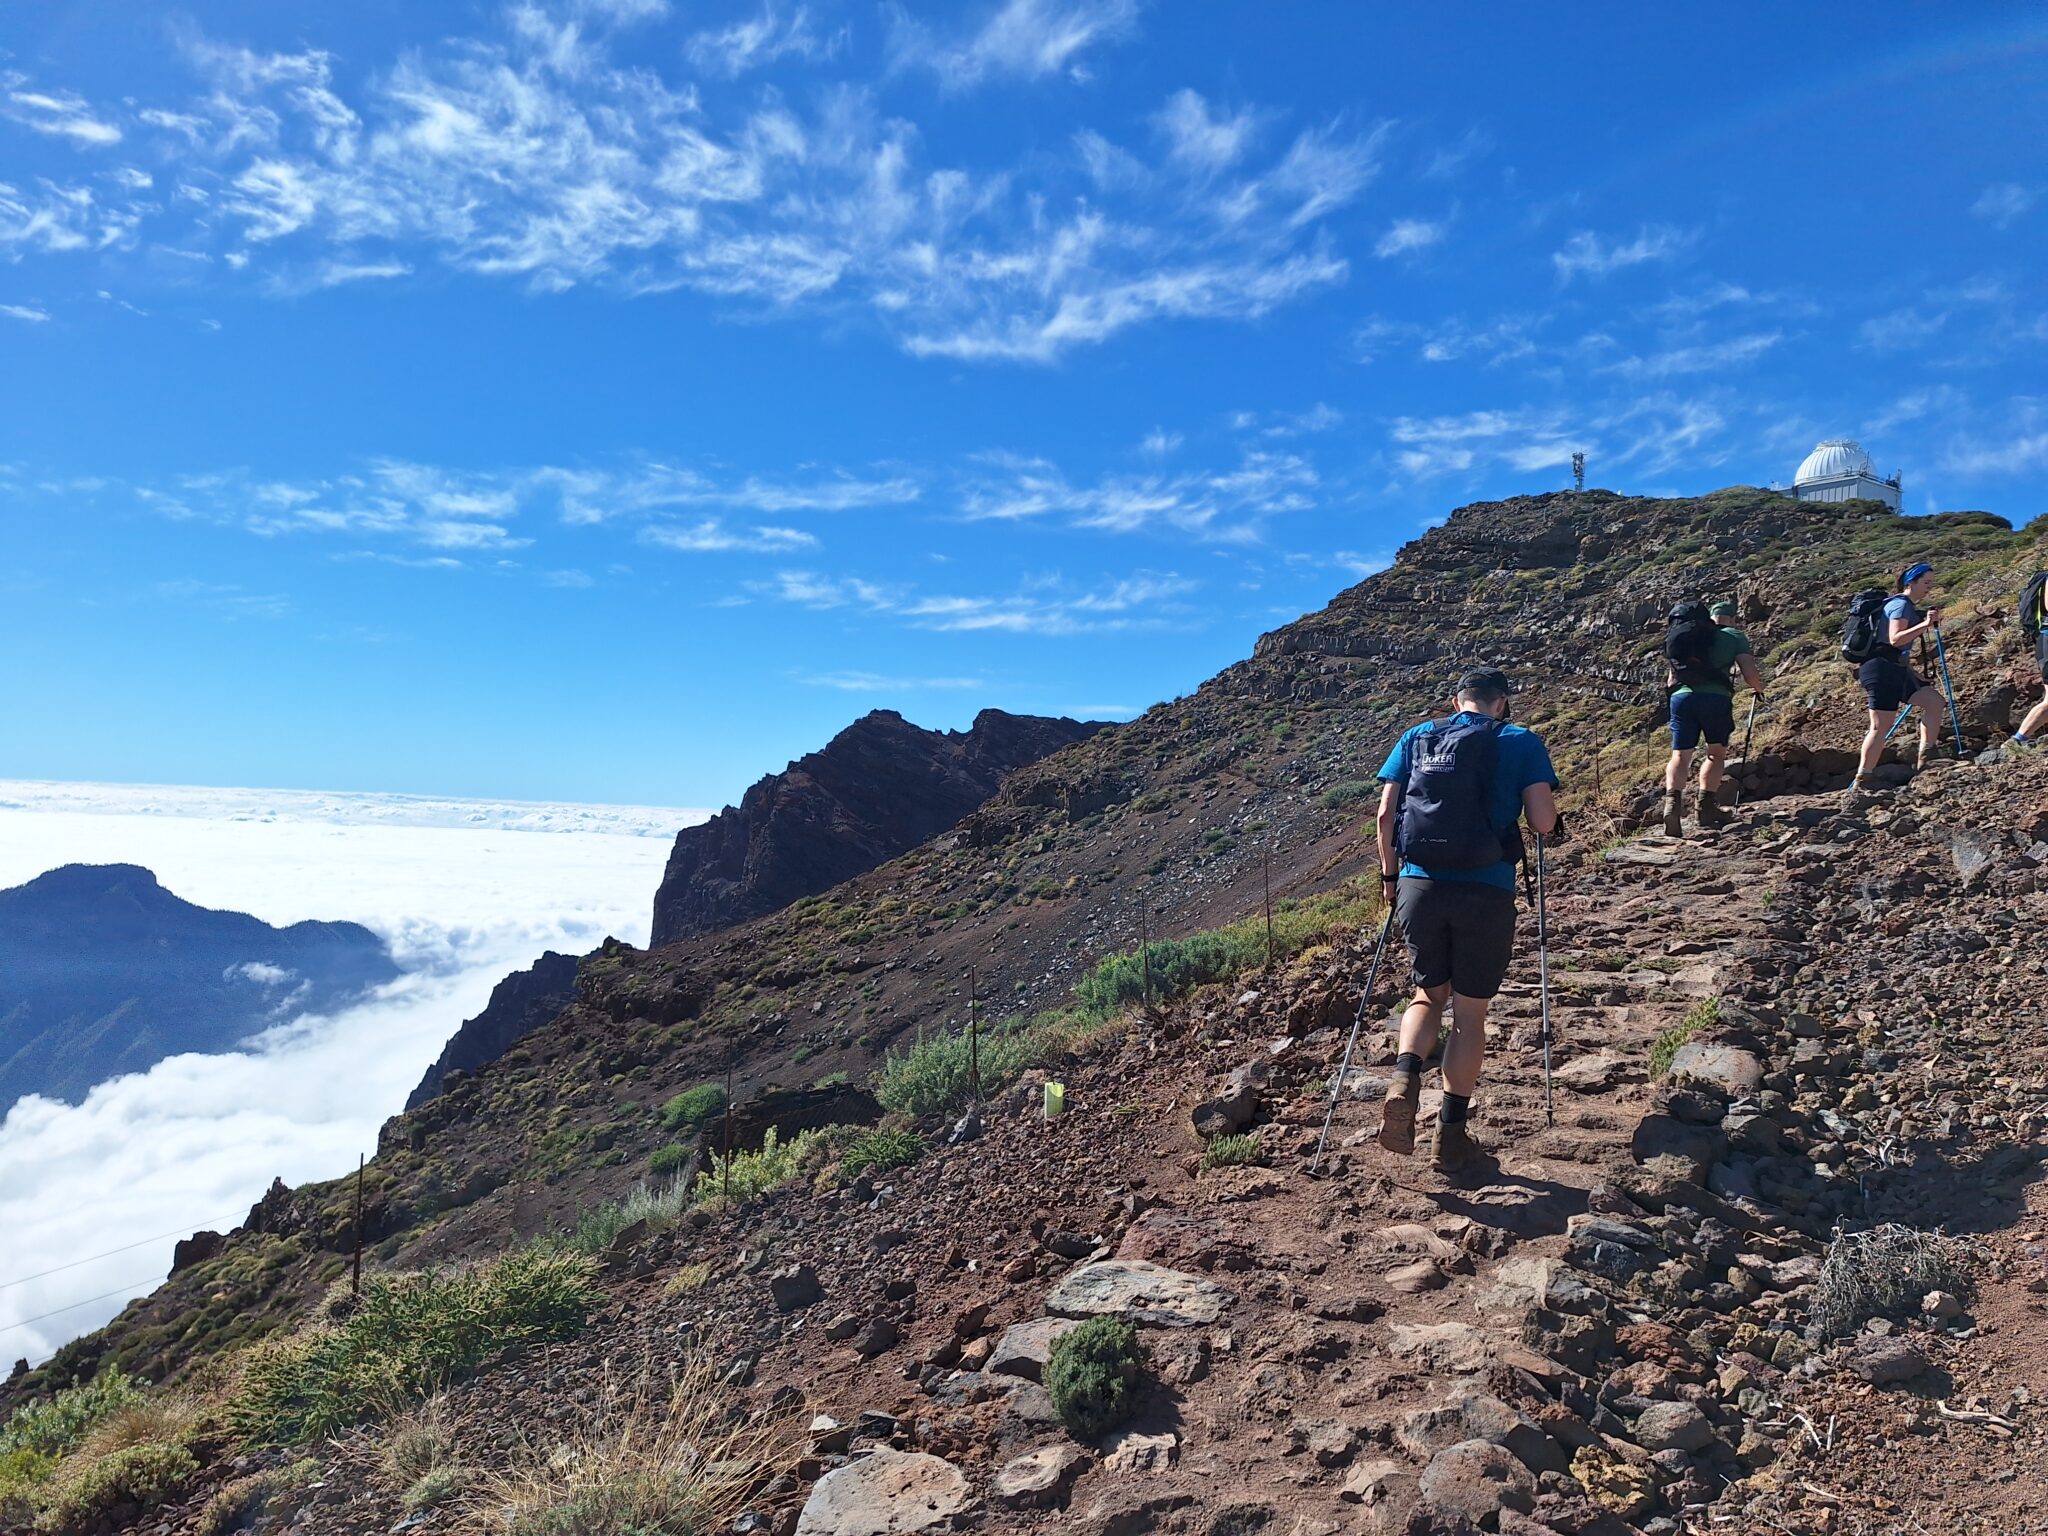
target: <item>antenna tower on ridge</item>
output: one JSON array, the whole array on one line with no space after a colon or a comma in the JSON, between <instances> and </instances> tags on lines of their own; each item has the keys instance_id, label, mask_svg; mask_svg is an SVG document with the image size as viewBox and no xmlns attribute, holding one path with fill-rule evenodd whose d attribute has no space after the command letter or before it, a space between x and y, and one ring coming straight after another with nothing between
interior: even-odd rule
<instances>
[{"instance_id":1,"label":"antenna tower on ridge","mask_svg":"<svg viewBox=\"0 0 2048 1536\"><path fill-rule=\"evenodd\" d=\"M1583 492L1585 485L1585 474L1586 454L1582 451L1574 451L1571 460L1575 492Z\"/></svg>"}]
</instances>

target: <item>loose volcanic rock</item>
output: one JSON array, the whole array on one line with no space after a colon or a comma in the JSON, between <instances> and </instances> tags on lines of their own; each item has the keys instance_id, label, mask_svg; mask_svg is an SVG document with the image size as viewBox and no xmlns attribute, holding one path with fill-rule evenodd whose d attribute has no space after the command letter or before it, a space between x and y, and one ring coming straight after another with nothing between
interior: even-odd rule
<instances>
[{"instance_id":1,"label":"loose volcanic rock","mask_svg":"<svg viewBox=\"0 0 2048 1536\"><path fill-rule=\"evenodd\" d=\"M800 1264L778 1271L769 1277L771 1294L778 1310L787 1313L802 1309L822 1301L825 1293L814 1270L807 1264Z\"/></svg>"},{"instance_id":2,"label":"loose volcanic rock","mask_svg":"<svg viewBox=\"0 0 2048 1536\"><path fill-rule=\"evenodd\" d=\"M1696 1405L1680 1402L1657 1402L1644 1409L1637 1419L1634 1428L1634 1439L1650 1452L1673 1450L1690 1453L1704 1449L1714 1439L1712 1425Z\"/></svg>"},{"instance_id":3,"label":"loose volcanic rock","mask_svg":"<svg viewBox=\"0 0 2048 1536\"><path fill-rule=\"evenodd\" d=\"M1862 1336L1851 1346L1847 1361L1849 1369L1860 1378L1875 1385L1887 1385L1913 1378L1928 1368L1929 1361L1921 1349L1910 1341L1896 1336L1870 1334Z\"/></svg>"},{"instance_id":4,"label":"loose volcanic rock","mask_svg":"<svg viewBox=\"0 0 2048 1536\"><path fill-rule=\"evenodd\" d=\"M1080 1325L1072 1319L1048 1317L1015 1324L1005 1329L988 1356L985 1368L991 1373L1012 1376L1035 1382L1039 1381L1053 1345L1061 1336Z\"/></svg>"},{"instance_id":5,"label":"loose volcanic rock","mask_svg":"<svg viewBox=\"0 0 2048 1536\"><path fill-rule=\"evenodd\" d=\"M819 1478L799 1514L795 1536L888 1536L921 1530L949 1519L967 1506L971 1494L966 1477L956 1466L934 1455L878 1449Z\"/></svg>"},{"instance_id":6,"label":"loose volcanic rock","mask_svg":"<svg viewBox=\"0 0 2048 1536\"><path fill-rule=\"evenodd\" d=\"M991 1497L998 1503L1011 1508L1044 1508L1062 1503L1073 1481L1090 1463L1089 1456L1073 1446L1059 1445L1033 1451L1009 1461L991 1481Z\"/></svg>"},{"instance_id":7,"label":"loose volcanic rock","mask_svg":"<svg viewBox=\"0 0 2048 1536\"><path fill-rule=\"evenodd\" d=\"M1206 1326L1218 1322L1231 1302L1230 1292L1202 1278L1141 1260L1107 1260L1085 1265L1062 1278L1045 1300L1048 1311L1074 1318L1116 1313L1137 1322L1162 1327Z\"/></svg>"},{"instance_id":8,"label":"loose volcanic rock","mask_svg":"<svg viewBox=\"0 0 2048 1536\"><path fill-rule=\"evenodd\" d=\"M1534 1482L1527 1470L1502 1447L1478 1439L1459 1442L1435 1454L1418 1479L1418 1491L1426 1502L1481 1524L1496 1520L1504 1508L1526 1513L1534 1508Z\"/></svg>"}]
</instances>

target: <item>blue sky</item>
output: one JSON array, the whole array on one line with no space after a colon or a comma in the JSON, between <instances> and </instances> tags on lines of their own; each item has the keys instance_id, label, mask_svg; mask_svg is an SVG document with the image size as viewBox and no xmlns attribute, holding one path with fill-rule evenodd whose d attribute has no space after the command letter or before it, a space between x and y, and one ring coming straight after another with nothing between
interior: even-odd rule
<instances>
[{"instance_id":1,"label":"blue sky","mask_svg":"<svg viewBox=\"0 0 2048 1536\"><path fill-rule=\"evenodd\" d=\"M0 776L269 785L715 806L872 706L955 727L980 707L1122 716L1191 688L1464 501L1562 486L1581 446L1594 484L1645 494L1784 480L1817 437L1854 434L1905 478L1909 511L1983 506L2019 521L2048 509L2048 26L2029 7L1882 5L1580 11L1048 0L934 6L638 0L194 4L73 3L11 8L0 33Z\"/></svg>"}]
</instances>

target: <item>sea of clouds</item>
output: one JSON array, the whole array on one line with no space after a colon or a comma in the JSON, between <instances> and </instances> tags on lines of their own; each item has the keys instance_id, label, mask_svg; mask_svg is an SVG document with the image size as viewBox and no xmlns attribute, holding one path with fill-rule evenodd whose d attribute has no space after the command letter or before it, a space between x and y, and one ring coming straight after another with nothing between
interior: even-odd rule
<instances>
[{"instance_id":1,"label":"sea of clouds","mask_svg":"<svg viewBox=\"0 0 2048 1536\"><path fill-rule=\"evenodd\" d=\"M350 1170L461 1021L482 1009L494 983L549 948L582 954L608 935L645 944L654 892L675 831L707 816L705 810L470 801L401 795L0 781L0 889L66 863L140 863L176 895L208 907L243 911L279 926L304 919L356 920L382 936L407 974L346 1011L293 1018L228 1054L186 1054L99 1086L77 1107L24 1097L0 1120L0 1370L17 1357L38 1361L67 1339L98 1326L163 1277L178 1236L236 1225L275 1176L293 1184Z\"/></svg>"}]
</instances>

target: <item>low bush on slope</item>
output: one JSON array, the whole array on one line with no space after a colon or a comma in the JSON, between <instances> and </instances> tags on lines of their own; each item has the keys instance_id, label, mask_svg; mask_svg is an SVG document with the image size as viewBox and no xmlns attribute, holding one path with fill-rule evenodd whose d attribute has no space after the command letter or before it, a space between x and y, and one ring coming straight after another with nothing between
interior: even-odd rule
<instances>
[{"instance_id":1,"label":"low bush on slope","mask_svg":"<svg viewBox=\"0 0 2048 1536\"><path fill-rule=\"evenodd\" d=\"M20 1407L0 1429L0 1525L28 1526L55 1533L89 1531L132 1510L146 1510L182 1495L218 1436L219 1425L211 1404L197 1393L146 1390L119 1371L110 1369L88 1382L58 1391L50 1398Z\"/></svg>"},{"instance_id":2,"label":"low bush on slope","mask_svg":"<svg viewBox=\"0 0 2048 1536\"><path fill-rule=\"evenodd\" d=\"M229 1417L237 1432L254 1444L297 1444L320 1438L364 1419L387 1416L470 1374L512 1346L550 1342L573 1336L585 1327L597 1301L591 1260L555 1244L536 1244L472 1269L449 1273L431 1271L366 1279L360 1299L335 1322L252 1350Z\"/></svg>"}]
</instances>

